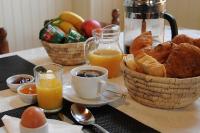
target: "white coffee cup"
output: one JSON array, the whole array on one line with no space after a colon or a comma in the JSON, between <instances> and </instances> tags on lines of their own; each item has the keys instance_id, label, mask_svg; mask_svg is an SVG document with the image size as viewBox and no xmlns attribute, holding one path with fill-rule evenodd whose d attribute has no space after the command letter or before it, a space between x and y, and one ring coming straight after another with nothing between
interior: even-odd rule
<instances>
[{"instance_id":1,"label":"white coffee cup","mask_svg":"<svg viewBox=\"0 0 200 133\"><path fill-rule=\"evenodd\" d=\"M102 67L94 66L79 66L81 67L77 67L71 70L71 77L72 75L71 82L72 86L75 90L79 97L86 99L92 99L100 97L101 93L102 94L104 86L105 86L108 78L108 70ZM83 77L78 74L82 71L88 71L86 70L96 71L102 73L98 76L94 77Z\"/></svg>"}]
</instances>

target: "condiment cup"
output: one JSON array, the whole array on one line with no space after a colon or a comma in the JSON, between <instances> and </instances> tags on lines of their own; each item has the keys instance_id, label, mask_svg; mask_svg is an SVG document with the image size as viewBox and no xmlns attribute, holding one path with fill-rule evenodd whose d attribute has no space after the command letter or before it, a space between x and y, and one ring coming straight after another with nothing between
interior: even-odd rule
<instances>
[{"instance_id":1,"label":"condiment cup","mask_svg":"<svg viewBox=\"0 0 200 133\"><path fill-rule=\"evenodd\" d=\"M26 83L22 85L21 85L17 88L17 92L22 100L26 103L29 104L33 104L37 102L37 94L26 94L20 91L26 88L30 87L34 85L35 87L35 83Z\"/></svg>"},{"instance_id":2,"label":"condiment cup","mask_svg":"<svg viewBox=\"0 0 200 133\"><path fill-rule=\"evenodd\" d=\"M30 128L24 127L20 122L20 133L48 133L48 123L46 122L45 124L37 128Z\"/></svg>"},{"instance_id":3,"label":"condiment cup","mask_svg":"<svg viewBox=\"0 0 200 133\"><path fill-rule=\"evenodd\" d=\"M30 75L26 74L16 74L18 75L14 75L8 78L7 79L6 81L7 85L12 91L17 92L17 88L21 85L25 83L23 83L19 84L21 83L18 83L17 84L13 82L20 78L29 78L30 80L26 82L26 83L31 82L35 81L34 80L34 77Z\"/></svg>"}]
</instances>

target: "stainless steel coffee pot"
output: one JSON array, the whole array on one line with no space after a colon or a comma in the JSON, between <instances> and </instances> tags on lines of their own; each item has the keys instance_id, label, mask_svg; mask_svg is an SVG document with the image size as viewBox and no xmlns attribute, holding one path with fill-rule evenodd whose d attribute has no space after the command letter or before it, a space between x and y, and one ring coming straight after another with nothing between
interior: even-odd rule
<instances>
[{"instance_id":1,"label":"stainless steel coffee pot","mask_svg":"<svg viewBox=\"0 0 200 133\"><path fill-rule=\"evenodd\" d=\"M171 36L172 38L178 34L177 24L176 21L173 16L167 13L166 10L166 0L124 0L125 14L124 39L125 51L125 53L129 53L129 47L135 38L141 34L142 33L147 31L151 31L153 36L153 46L155 46L164 41L164 37L165 21L166 19L169 23L171 28Z\"/></svg>"}]
</instances>

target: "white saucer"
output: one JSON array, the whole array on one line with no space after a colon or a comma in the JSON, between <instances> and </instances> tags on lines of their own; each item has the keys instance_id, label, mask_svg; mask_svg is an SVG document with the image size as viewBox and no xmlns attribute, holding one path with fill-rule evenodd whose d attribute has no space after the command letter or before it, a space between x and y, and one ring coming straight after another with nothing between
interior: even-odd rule
<instances>
[{"instance_id":1,"label":"white saucer","mask_svg":"<svg viewBox=\"0 0 200 133\"><path fill-rule=\"evenodd\" d=\"M122 97L119 96L119 94L116 94L112 92L108 91L103 92L103 93L99 98L93 99L85 99L81 98L77 95L75 91L72 87L71 85L64 85L63 88L63 95L64 99L65 99L71 102L75 103L84 104L82 105L92 106L90 107L95 106L93 107L98 106L100 106L111 103L118 100L122 98ZM127 88L118 85L113 83L107 83L107 89L110 90L114 91L115 92L119 92L119 93L127 95Z\"/></svg>"}]
</instances>

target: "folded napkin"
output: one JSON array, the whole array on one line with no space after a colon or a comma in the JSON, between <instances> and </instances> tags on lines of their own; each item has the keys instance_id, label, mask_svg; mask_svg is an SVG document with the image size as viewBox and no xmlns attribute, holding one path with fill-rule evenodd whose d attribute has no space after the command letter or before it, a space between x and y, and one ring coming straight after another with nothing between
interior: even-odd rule
<instances>
[{"instance_id":1,"label":"folded napkin","mask_svg":"<svg viewBox=\"0 0 200 133\"><path fill-rule=\"evenodd\" d=\"M82 126L68 124L68 123L56 120L50 119L47 120L49 128L49 133L83 133L82 130ZM19 129L20 120L19 118L13 117L6 115L5 114L2 118L2 120L8 133L20 133L20 127Z\"/></svg>"}]
</instances>

